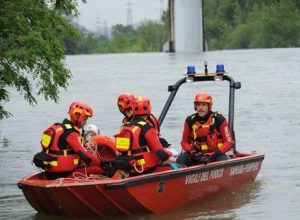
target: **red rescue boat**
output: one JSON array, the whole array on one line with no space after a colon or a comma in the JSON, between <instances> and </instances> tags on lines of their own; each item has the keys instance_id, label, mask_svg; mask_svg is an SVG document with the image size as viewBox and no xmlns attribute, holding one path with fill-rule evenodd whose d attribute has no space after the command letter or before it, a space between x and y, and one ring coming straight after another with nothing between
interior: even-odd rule
<instances>
[{"instance_id":1,"label":"red rescue boat","mask_svg":"<svg viewBox=\"0 0 300 220\"><path fill-rule=\"evenodd\" d=\"M108 178L84 179L68 179L48 180L45 176L43 172L31 175L22 179L18 182L18 186L23 192L27 200L33 208L39 212L76 217L103 217L121 215L134 215L140 213L159 213L168 211L187 203L203 198L208 195L213 194L244 183L254 181L261 168L264 158L264 154L254 152L250 153L238 153L234 145L232 156L230 154L230 159L211 163L204 165L200 165L182 168L121 179ZM217 71L217 73L209 74L196 74L192 72L172 86L169 86L170 95L162 112L159 119L159 123L161 124L173 100L180 85L186 82L209 81L229 81L230 92L229 95L229 112L228 119L231 130L234 136L233 124L234 106L234 91L242 86L240 83L236 82L222 71ZM110 141L104 155L110 160L113 159L109 152L112 147Z\"/></svg>"},{"instance_id":2,"label":"red rescue boat","mask_svg":"<svg viewBox=\"0 0 300 220\"><path fill-rule=\"evenodd\" d=\"M39 212L76 217L93 217L97 216L102 217L117 215L134 215L140 213L159 213L171 210L186 203L200 199L210 194L216 193L243 183L253 181L256 177L261 167L265 155L256 153L248 154L236 154L233 159L211 163L207 165L201 165L156 173L147 174L139 176L116 180L110 179L98 179L90 180L66 179L62 181L58 180L47 180L42 172L24 178L19 181L18 186L23 192L27 200L33 208Z\"/></svg>"}]
</instances>

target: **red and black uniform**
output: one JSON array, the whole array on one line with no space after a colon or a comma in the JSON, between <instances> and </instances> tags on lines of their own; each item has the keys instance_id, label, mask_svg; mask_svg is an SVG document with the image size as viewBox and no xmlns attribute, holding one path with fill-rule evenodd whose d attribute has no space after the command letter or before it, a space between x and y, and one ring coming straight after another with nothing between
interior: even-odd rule
<instances>
[{"instance_id":1,"label":"red and black uniform","mask_svg":"<svg viewBox=\"0 0 300 220\"><path fill-rule=\"evenodd\" d=\"M191 115L186 118L182 138L181 145L183 149L186 153L200 152L204 155L206 154L210 154L217 151L220 154L224 154L231 149L234 143L227 121L222 115L216 112L209 112L206 117L201 117L196 113Z\"/></svg>"},{"instance_id":2,"label":"red and black uniform","mask_svg":"<svg viewBox=\"0 0 300 220\"><path fill-rule=\"evenodd\" d=\"M152 172L157 166L161 161L166 161L170 156L163 148L159 140L157 131L153 127L150 123L141 117L137 116L129 123L125 123L121 128L119 134L116 135L116 147L122 154L116 159L116 164L125 158L129 160L131 174L135 175L139 173L143 173Z\"/></svg>"},{"instance_id":3,"label":"red and black uniform","mask_svg":"<svg viewBox=\"0 0 300 220\"><path fill-rule=\"evenodd\" d=\"M73 125L72 122L67 119L65 119L62 123L58 123L51 126L55 133L48 148L47 149L43 148L43 151L56 160L50 161L48 165L45 170L49 178L53 178L66 177L75 172L80 172L84 173L87 168L87 174L92 173L96 174L102 173L102 169L100 167L101 162L98 158L94 156L83 147L82 142L82 138L79 131L76 126ZM84 163L91 167L84 168L80 168L80 161L86 162ZM43 134L47 133L47 129Z\"/></svg>"},{"instance_id":4,"label":"red and black uniform","mask_svg":"<svg viewBox=\"0 0 300 220\"><path fill-rule=\"evenodd\" d=\"M197 113L187 117L185 122L184 127L181 144L182 148L187 152L189 152L194 149L202 151L204 153L208 152L212 152L218 148L223 154L230 150L234 142L226 119L222 115L218 113L211 112L205 117L201 119Z\"/></svg>"},{"instance_id":5,"label":"red and black uniform","mask_svg":"<svg viewBox=\"0 0 300 220\"><path fill-rule=\"evenodd\" d=\"M168 143L166 139L161 137L160 134L160 128L157 118L152 114L150 114L147 118L147 122L151 124L153 128L157 131L159 138L159 140L161 144L164 147L162 148L167 148L172 145ZM129 117L124 117L123 121L122 122L123 125L131 121L133 117L127 118Z\"/></svg>"},{"instance_id":6,"label":"red and black uniform","mask_svg":"<svg viewBox=\"0 0 300 220\"><path fill-rule=\"evenodd\" d=\"M128 123L132 121L133 117L133 116L129 117L124 117L122 121L122 125Z\"/></svg>"},{"instance_id":7,"label":"red and black uniform","mask_svg":"<svg viewBox=\"0 0 300 220\"><path fill-rule=\"evenodd\" d=\"M158 123L158 121L154 115L152 114L150 114L147 118L147 122L149 122L157 132L160 132L160 127ZM128 122L132 121L133 117L133 116L129 118L128 117L124 117L123 121L122 119L122 124L128 123Z\"/></svg>"},{"instance_id":8,"label":"red and black uniform","mask_svg":"<svg viewBox=\"0 0 300 220\"><path fill-rule=\"evenodd\" d=\"M158 123L158 121L154 115L152 114L150 114L147 119L147 120L159 134L160 131L160 127Z\"/></svg>"}]
</instances>

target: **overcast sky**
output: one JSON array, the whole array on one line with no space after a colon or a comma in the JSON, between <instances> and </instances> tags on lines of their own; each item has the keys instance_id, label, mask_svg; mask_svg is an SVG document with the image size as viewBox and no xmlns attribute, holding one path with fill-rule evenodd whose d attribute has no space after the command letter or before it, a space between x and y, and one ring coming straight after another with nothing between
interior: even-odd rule
<instances>
[{"instance_id":1,"label":"overcast sky","mask_svg":"<svg viewBox=\"0 0 300 220\"><path fill-rule=\"evenodd\" d=\"M77 22L82 25L91 30L97 30L97 27L103 27L105 21L108 28L116 24L122 24L127 25L128 9L128 3L131 3L132 24L138 23L145 20L159 20L160 16L161 10L167 10L168 0L87 0L86 4L82 3L81 0L78 0L79 10L80 14L78 18L77 17Z\"/></svg>"}]
</instances>

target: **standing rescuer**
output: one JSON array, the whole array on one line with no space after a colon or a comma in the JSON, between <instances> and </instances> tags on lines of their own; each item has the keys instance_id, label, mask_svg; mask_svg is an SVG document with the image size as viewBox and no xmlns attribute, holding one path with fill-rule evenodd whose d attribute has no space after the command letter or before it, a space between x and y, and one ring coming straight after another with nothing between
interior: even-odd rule
<instances>
[{"instance_id":1,"label":"standing rescuer","mask_svg":"<svg viewBox=\"0 0 300 220\"><path fill-rule=\"evenodd\" d=\"M68 113L70 117L69 119L64 119L62 123L56 123L54 124L44 131L41 141L43 151L35 155L33 160L36 166L44 169L46 174L49 179L54 179L64 177L73 177L73 174L76 172L88 175L91 174L102 174L103 172L100 161L98 158L90 153L83 147L82 138L80 134L80 130L86 123L89 117L93 117L93 111L91 107L81 102L73 102L70 106ZM82 165L79 161L84 162L85 166L79 166Z\"/></svg>"},{"instance_id":2,"label":"standing rescuer","mask_svg":"<svg viewBox=\"0 0 300 220\"><path fill-rule=\"evenodd\" d=\"M181 145L183 149L183 153L177 158L176 162L182 164L189 166L196 165L202 163L213 162L211 161L226 159L227 157L225 153L230 150L234 143L228 124L227 120L222 115L217 112L213 112L212 109L213 100L210 94L201 92L196 95L194 99L194 108L196 112L186 118L184 125L183 133L182 138Z\"/></svg>"},{"instance_id":3,"label":"standing rescuer","mask_svg":"<svg viewBox=\"0 0 300 220\"><path fill-rule=\"evenodd\" d=\"M124 123L119 132L116 136L116 146L117 150L122 153L116 158L115 165L116 169L121 169L129 171L131 175L135 175L141 173L148 173L154 171L157 167L159 163L168 160L171 154L164 149L161 144L158 137L158 133L153 127L147 120L148 117L151 113L151 106L150 102L148 98L139 96L133 100L133 118L130 123Z\"/></svg>"}]
</instances>

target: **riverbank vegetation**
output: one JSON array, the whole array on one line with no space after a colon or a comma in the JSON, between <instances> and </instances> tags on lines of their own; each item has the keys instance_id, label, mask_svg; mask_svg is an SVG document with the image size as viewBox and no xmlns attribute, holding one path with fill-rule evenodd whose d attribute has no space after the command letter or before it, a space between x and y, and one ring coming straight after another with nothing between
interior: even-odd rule
<instances>
[{"instance_id":1,"label":"riverbank vegetation","mask_svg":"<svg viewBox=\"0 0 300 220\"><path fill-rule=\"evenodd\" d=\"M11 113L6 110L4 104L10 100L10 90L14 89L20 92L31 105L37 104L36 96L42 96L47 100L52 100L56 102L59 100L59 94L61 89L66 89L71 78L71 72L65 65L64 59L65 51L60 39L73 38L79 37L79 33L70 22L67 18L77 15L76 2L67 0L40 1L24 0L14 1L0 0L0 96L0 120L7 117L11 116Z\"/></svg>"},{"instance_id":2,"label":"riverbank vegetation","mask_svg":"<svg viewBox=\"0 0 300 220\"><path fill-rule=\"evenodd\" d=\"M207 50L234 49L262 48L285 47L300 47L300 0L207 0L203 0L204 10L204 38ZM82 41L73 43L68 45L68 41L65 41L68 54L81 53L109 53L132 52L162 51L162 44L168 40L168 19L167 12L165 12L161 22L156 22L150 21L142 23L139 27L135 28L131 26L116 25L112 27L112 34L110 38L93 34L82 34Z\"/></svg>"},{"instance_id":3,"label":"riverbank vegetation","mask_svg":"<svg viewBox=\"0 0 300 220\"><path fill-rule=\"evenodd\" d=\"M87 32L86 30L81 31L82 36L81 41L74 39L66 38L68 39L63 39L67 54L90 53L113 53L136 52L162 51L162 46L167 40L168 29L167 22L167 15L165 11L162 21L157 22L155 21L146 21L141 24L136 28L132 28L134 26L118 24L111 27L111 36L106 35Z\"/></svg>"},{"instance_id":4,"label":"riverbank vegetation","mask_svg":"<svg viewBox=\"0 0 300 220\"><path fill-rule=\"evenodd\" d=\"M204 0L204 36L209 50L224 49L236 49L259 48L294 47L300 47L300 0L224 0L220 1L216 0Z\"/></svg>"}]
</instances>

